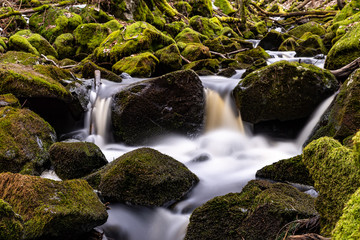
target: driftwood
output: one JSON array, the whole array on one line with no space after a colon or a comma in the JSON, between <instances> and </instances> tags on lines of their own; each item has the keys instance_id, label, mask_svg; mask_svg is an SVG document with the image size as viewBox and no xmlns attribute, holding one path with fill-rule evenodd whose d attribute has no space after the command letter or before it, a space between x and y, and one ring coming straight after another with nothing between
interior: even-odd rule
<instances>
[{"instance_id":1,"label":"driftwood","mask_svg":"<svg viewBox=\"0 0 360 240\"><path fill-rule=\"evenodd\" d=\"M290 236L286 239L289 240L331 240L331 238L326 238L314 233L309 233L311 234L298 235Z\"/></svg>"},{"instance_id":2,"label":"driftwood","mask_svg":"<svg viewBox=\"0 0 360 240\"><path fill-rule=\"evenodd\" d=\"M354 60L350 63L339 69L335 70L330 70L330 71L337 79L342 80L346 79L353 71L360 67L360 57Z\"/></svg>"},{"instance_id":3,"label":"driftwood","mask_svg":"<svg viewBox=\"0 0 360 240\"><path fill-rule=\"evenodd\" d=\"M192 62L190 61L180 54L180 56L185 62L189 64L190 63Z\"/></svg>"}]
</instances>

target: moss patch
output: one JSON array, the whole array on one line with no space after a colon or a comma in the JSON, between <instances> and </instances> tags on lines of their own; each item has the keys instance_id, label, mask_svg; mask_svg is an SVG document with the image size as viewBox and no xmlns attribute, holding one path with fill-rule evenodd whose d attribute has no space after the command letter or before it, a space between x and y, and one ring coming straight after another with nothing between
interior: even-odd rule
<instances>
[{"instance_id":1,"label":"moss patch","mask_svg":"<svg viewBox=\"0 0 360 240\"><path fill-rule=\"evenodd\" d=\"M197 31L210 38L214 38L220 36L223 29L223 27L221 23L218 18L214 17L215 18L207 18L199 16L195 16L190 19L190 26L196 31Z\"/></svg>"},{"instance_id":2,"label":"moss patch","mask_svg":"<svg viewBox=\"0 0 360 240\"><path fill-rule=\"evenodd\" d=\"M0 95L0 107L10 106L15 108L19 108L20 106L19 100L12 94L10 93L8 94L6 94Z\"/></svg>"},{"instance_id":3,"label":"moss patch","mask_svg":"<svg viewBox=\"0 0 360 240\"><path fill-rule=\"evenodd\" d=\"M19 240L23 239L24 229L22 218L14 212L12 208L8 203L1 199L0 200L0 239L3 240L9 240L7 239L15 240Z\"/></svg>"},{"instance_id":4,"label":"moss patch","mask_svg":"<svg viewBox=\"0 0 360 240\"><path fill-rule=\"evenodd\" d=\"M59 59L70 58L74 58L76 50L75 45L75 38L73 34L69 33L59 35L55 40L53 44L58 53Z\"/></svg>"}]
</instances>

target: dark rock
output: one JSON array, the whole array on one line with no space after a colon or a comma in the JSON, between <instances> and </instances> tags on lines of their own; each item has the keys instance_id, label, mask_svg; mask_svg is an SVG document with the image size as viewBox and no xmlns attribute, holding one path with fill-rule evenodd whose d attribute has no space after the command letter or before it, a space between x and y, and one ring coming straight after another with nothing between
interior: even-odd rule
<instances>
[{"instance_id":1,"label":"dark rock","mask_svg":"<svg viewBox=\"0 0 360 240\"><path fill-rule=\"evenodd\" d=\"M214 59L202 59L204 60L200 60L192 62L183 66L183 69L189 70L190 69L196 71L202 70L206 70L210 71L214 73L217 73L220 65L218 60Z\"/></svg>"},{"instance_id":2,"label":"dark rock","mask_svg":"<svg viewBox=\"0 0 360 240\"><path fill-rule=\"evenodd\" d=\"M220 71L217 75L227 77L229 78L236 74L236 72L235 68L230 67L225 69L224 69Z\"/></svg>"},{"instance_id":3,"label":"dark rock","mask_svg":"<svg viewBox=\"0 0 360 240\"><path fill-rule=\"evenodd\" d=\"M260 40L259 46L266 50L274 50L274 51L278 50L278 49L284 40L284 38L282 34L274 30L271 30L271 31L267 33L261 41Z\"/></svg>"}]
</instances>

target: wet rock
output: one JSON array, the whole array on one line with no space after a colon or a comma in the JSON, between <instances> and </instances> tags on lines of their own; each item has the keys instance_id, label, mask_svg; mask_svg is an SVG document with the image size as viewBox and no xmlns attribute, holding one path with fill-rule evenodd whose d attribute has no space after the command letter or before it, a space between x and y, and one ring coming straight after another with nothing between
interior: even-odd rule
<instances>
[{"instance_id":1,"label":"wet rock","mask_svg":"<svg viewBox=\"0 0 360 240\"><path fill-rule=\"evenodd\" d=\"M12 206L13 210L21 216L24 221L24 239L67 239L81 235L106 222L108 216L105 207L100 201L87 182L83 180L71 180L60 182L55 181L32 176L18 174L2 173L0 176L0 198L6 201Z\"/></svg>"},{"instance_id":2,"label":"wet rock","mask_svg":"<svg viewBox=\"0 0 360 240\"><path fill-rule=\"evenodd\" d=\"M218 52L223 54L228 53L245 48L249 48L249 49L253 48L251 43L247 42L244 40L234 38L230 38L226 36L221 36L214 39L211 39L204 41L204 45L208 47L212 51Z\"/></svg>"},{"instance_id":3,"label":"wet rock","mask_svg":"<svg viewBox=\"0 0 360 240\"><path fill-rule=\"evenodd\" d=\"M101 77L110 81L117 82L122 82L122 78L118 75L113 72L99 66L89 60L85 60L81 62L81 65L79 71L81 71L82 75L82 78L88 79L96 77L94 75L95 70L99 70L101 73Z\"/></svg>"},{"instance_id":4,"label":"wet rock","mask_svg":"<svg viewBox=\"0 0 360 240\"><path fill-rule=\"evenodd\" d=\"M206 70L207 70L213 73L217 73L219 68L219 61L215 59L202 59L204 60L200 60L192 62L183 66L183 69L188 70L190 69L195 71Z\"/></svg>"},{"instance_id":5,"label":"wet rock","mask_svg":"<svg viewBox=\"0 0 360 240\"><path fill-rule=\"evenodd\" d=\"M234 68L230 67L225 69L224 69L220 71L217 75L227 77L229 78L236 74L236 70Z\"/></svg>"},{"instance_id":6,"label":"wet rock","mask_svg":"<svg viewBox=\"0 0 360 240\"><path fill-rule=\"evenodd\" d=\"M263 67L266 67L267 65L267 63L265 59L261 58L257 60L251 65L252 66L246 68L246 71L242 74L241 78L244 78L251 73Z\"/></svg>"},{"instance_id":7,"label":"wet rock","mask_svg":"<svg viewBox=\"0 0 360 240\"><path fill-rule=\"evenodd\" d=\"M282 34L274 30L272 30L268 32L261 41L260 40L259 46L266 50L271 50L275 51L278 50L278 49L284 40L284 38Z\"/></svg>"},{"instance_id":8,"label":"wet rock","mask_svg":"<svg viewBox=\"0 0 360 240\"><path fill-rule=\"evenodd\" d=\"M13 94L9 93L10 94L6 94L0 95L0 108L3 107L9 106L15 108L20 108L20 104L19 101Z\"/></svg>"},{"instance_id":9,"label":"wet rock","mask_svg":"<svg viewBox=\"0 0 360 240\"><path fill-rule=\"evenodd\" d=\"M56 141L56 134L52 127L35 113L26 109L17 109L10 107L1 107L0 112L0 172L20 172L26 174L40 175L49 162L49 155L47 151L50 146Z\"/></svg>"},{"instance_id":10,"label":"wet rock","mask_svg":"<svg viewBox=\"0 0 360 240\"><path fill-rule=\"evenodd\" d=\"M19 240L23 239L24 231L24 226L22 218L17 214L13 211L12 207L6 202L4 200L0 199L0 240Z\"/></svg>"},{"instance_id":11,"label":"wet rock","mask_svg":"<svg viewBox=\"0 0 360 240\"><path fill-rule=\"evenodd\" d=\"M258 46L259 47L255 48L245 51L236 54L235 58L243 68L247 68L251 66L255 62L258 60L262 59L265 60L269 58L270 58L270 56L263 48Z\"/></svg>"},{"instance_id":12,"label":"wet rock","mask_svg":"<svg viewBox=\"0 0 360 240\"><path fill-rule=\"evenodd\" d=\"M137 205L152 206L167 206L180 200L199 180L193 173L186 168L186 166L172 158L157 151L149 148L140 148L125 154L112 162L102 170L89 177L89 182L98 184L98 189L102 192L102 196L106 199L113 202L124 202ZM90 181L95 179L97 181Z\"/></svg>"},{"instance_id":13,"label":"wet rock","mask_svg":"<svg viewBox=\"0 0 360 240\"><path fill-rule=\"evenodd\" d=\"M307 218L317 215L314 205L314 199L306 194L302 193L293 187L280 183L272 184L269 182L261 180L252 180L243 189L241 193L232 193L222 196L216 197L196 209L192 213L185 238L186 240L195 239L247 239L251 240L264 239L275 239L280 229L286 224L298 218Z\"/></svg>"},{"instance_id":14,"label":"wet rock","mask_svg":"<svg viewBox=\"0 0 360 240\"><path fill-rule=\"evenodd\" d=\"M244 121L254 123L258 123L262 121L276 120L283 121L299 119L309 116L320 103L336 91L338 87L338 83L334 76L328 71L309 64L302 64L295 62L280 61L253 72L244 78L233 91L236 103Z\"/></svg>"},{"instance_id":15,"label":"wet rock","mask_svg":"<svg viewBox=\"0 0 360 240\"><path fill-rule=\"evenodd\" d=\"M199 78L193 71L187 70L185 71L179 71L167 74L160 77L144 81L131 85L127 89L115 94L112 106L112 122L116 139L130 144L134 144L147 141L151 137L167 132L177 132L191 134L197 132L203 123L205 99L204 98L203 87Z\"/></svg>"},{"instance_id":16,"label":"wet rock","mask_svg":"<svg viewBox=\"0 0 360 240\"><path fill-rule=\"evenodd\" d=\"M80 178L85 176L97 170L108 163L105 157L98 146L93 143L87 142L59 142L52 145L49 150L50 158L52 164L57 175L63 180L68 179Z\"/></svg>"}]
</instances>

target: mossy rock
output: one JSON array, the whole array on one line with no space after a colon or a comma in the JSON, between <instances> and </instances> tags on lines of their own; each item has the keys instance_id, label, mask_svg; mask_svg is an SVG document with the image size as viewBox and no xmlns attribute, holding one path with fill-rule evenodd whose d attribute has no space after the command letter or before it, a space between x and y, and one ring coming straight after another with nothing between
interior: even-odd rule
<instances>
[{"instance_id":1,"label":"mossy rock","mask_svg":"<svg viewBox=\"0 0 360 240\"><path fill-rule=\"evenodd\" d=\"M280 61L253 72L245 77L236 87L232 92L235 98L236 104L242 115L242 120L253 123L258 123L263 121L276 120L282 121L293 120L308 117L316 108L321 102L333 94L338 88L338 83L335 77L327 70L321 69L313 65L294 62Z\"/></svg>"},{"instance_id":2,"label":"mossy rock","mask_svg":"<svg viewBox=\"0 0 360 240\"><path fill-rule=\"evenodd\" d=\"M346 65L354 60L360 56L360 45L358 40L360 35L360 24L356 24L352 29L339 39L330 50L326 59L324 68L332 70L338 69Z\"/></svg>"},{"instance_id":3,"label":"mossy rock","mask_svg":"<svg viewBox=\"0 0 360 240\"><path fill-rule=\"evenodd\" d=\"M36 48L31 45L27 38L24 37L19 35L14 35L9 38L9 49L12 50L26 52L31 53L35 55L40 55Z\"/></svg>"},{"instance_id":4,"label":"mossy rock","mask_svg":"<svg viewBox=\"0 0 360 240\"><path fill-rule=\"evenodd\" d=\"M191 69L192 70L197 71L204 70L208 70L214 73L217 73L219 70L219 61L215 59L202 59L204 60L200 60L192 62L188 64L184 65L182 69L187 70Z\"/></svg>"},{"instance_id":5,"label":"mossy rock","mask_svg":"<svg viewBox=\"0 0 360 240\"><path fill-rule=\"evenodd\" d=\"M73 34L69 33L64 33L66 34L62 34L56 38L53 44L54 48L56 49L58 53L59 59L70 58L70 59L74 58L76 52L75 43L75 38Z\"/></svg>"},{"instance_id":6,"label":"mossy rock","mask_svg":"<svg viewBox=\"0 0 360 240\"><path fill-rule=\"evenodd\" d=\"M245 48L249 48L249 49L253 48L252 44L243 40L236 38L230 38L225 36L221 36L214 39L211 39L204 41L204 45L208 47L212 51L218 52L221 53L227 53Z\"/></svg>"},{"instance_id":7,"label":"mossy rock","mask_svg":"<svg viewBox=\"0 0 360 240\"><path fill-rule=\"evenodd\" d=\"M216 75L223 76L229 78L236 74L236 72L235 68L231 67L230 67L220 70L218 74Z\"/></svg>"},{"instance_id":8,"label":"mossy rock","mask_svg":"<svg viewBox=\"0 0 360 240\"><path fill-rule=\"evenodd\" d=\"M179 1L179 2L174 3L174 6L177 11L185 16L189 16L192 10L192 9L191 5L187 2L183 1Z\"/></svg>"},{"instance_id":9,"label":"mossy rock","mask_svg":"<svg viewBox=\"0 0 360 240\"><path fill-rule=\"evenodd\" d=\"M100 177L100 182L98 189L102 192L102 196L107 200L113 202L124 202L137 205L150 206L167 206L180 200L186 194L190 191L199 180L186 166L171 157L150 148L140 148L123 155L112 162L104 169L99 171Z\"/></svg>"},{"instance_id":10,"label":"mossy rock","mask_svg":"<svg viewBox=\"0 0 360 240\"><path fill-rule=\"evenodd\" d=\"M8 41L8 39L4 37L0 37L0 46L5 50L7 50L7 44L6 44Z\"/></svg>"},{"instance_id":11,"label":"mossy rock","mask_svg":"<svg viewBox=\"0 0 360 240\"><path fill-rule=\"evenodd\" d=\"M295 183L312 186L314 183L310 175L308 170L302 161L302 156L298 155L289 159L279 160L281 161L276 162L271 165L266 166L256 172L256 178L262 178L280 182L288 182Z\"/></svg>"},{"instance_id":12,"label":"mossy rock","mask_svg":"<svg viewBox=\"0 0 360 240\"><path fill-rule=\"evenodd\" d=\"M211 58L211 54L209 48L199 43L194 43L190 44L187 44L185 48L181 53L181 55L190 61L195 61L203 59Z\"/></svg>"},{"instance_id":13,"label":"mossy rock","mask_svg":"<svg viewBox=\"0 0 360 240\"><path fill-rule=\"evenodd\" d=\"M195 16L190 19L190 25L195 31L199 32L204 35L211 39L211 38L215 38L221 35L223 28L223 27L219 19L215 17L213 18L208 18L199 16Z\"/></svg>"},{"instance_id":14,"label":"mossy rock","mask_svg":"<svg viewBox=\"0 0 360 240\"><path fill-rule=\"evenodd\" d=\"M95 56L97 62L110 62L115 63L125 57L144 51L155 51L165 47L176 42L172 38L167 36L150 24L145 22L136 22L132 24L127 26L124 32L120 30L114 32L109 35L100 45L94 52Z\"/></svg>"},{"instance_id":15,"label":"mossy rock","mask_svg":"<svg viewBox=\"0 0 360 240\"><path fill-rule=\"evenodd\" d=\"M247 68L251 66L254 62L260 59L264 59L265 60L269 58L270 58L270 56L262 47L258 46L259 47L255 48L245 51L239 53L235 55L235 59L239 62L242 67L243 68Z\"/></svg>"},{"instance_id":16,"label":"mossy rock","mask_svg":"<svg viewBox=\"0 0 360 240\"><path fill-rule=\"evenodd\" d=\"M71 76L70 70L57 67L58 66L48 65L37 65L33 66L33 68L36 72L42 74L47 77L50 77L51 79L61 83L62 80L67 80L72 79L72 74Z\"/></svg>"},{"instance_id":17,"label":"mossy rock","mask_svg":"<svg viewBox=\"0 0 360 240\"><path fill-rule=\"evenodd\" d=\"M190 28L186 28L178 34L175 38L175 41L179 43L179 42L188 43L200 43L203 41L208 39L208 37Z\"/></svg>"},{"instance_id":18,"label":"mossy rock","mask_svg":"<svg viewBox=\"0 0 360 240\"><path fill-rule=\"evenodd\" d=\"M190 4L192 7L192 12L191 10L190 16L200 15L201 16L208 17L212 17L213 13L212 4L211 0L191 0L190 3Z\"/></svg>"},{"instance_id":19,"label":"mossy rock","mask_svg":"<svg viewBox=\"0 0 360 240\"><path fill-rule=\"evenodd\" d=\"M359 2L355 0L352 0L345 5L343 9L339 12L337 14L334 18L333 22L335 23L341 21L342 21L351 16L359 12L360 4Z\"/></svg>"},{"instance_id":20,"label":"mossy rock","mask_svg":"<svg viewBox=\"0 0 360 240\"><path fill-rule=\"evenodd\" d=\"M65 9L49 7L46 11L36 13L31 16L29 22L30 27L33 31L38 33L47 39L52 44L58 36L65 33L69 33L76 29L76 27L82 23L82 19L80 15L76 14Z\"/></svg>"},{"instance_id":21,"label":"mossy rock","mask_svg":"<svg viewBox=\"0 0 360 240\"><path fill-rule=\"evenodd\" d=\"M265 35L268 31L266 24L264 21L260 21L260 22L255 23L255 27L258 34L263 35Z\"/></svg>"},{"instance_id":22,"label":"mossy rock","mask_svg":"<svg viewBox=\"0 0 360 240\"><path fill-rule=\"evenodd\" d=\"M299 43L292 37L290 37L288 38L282 42L278 49L280 51L295 51L296 47L300 46L299 45Z\"/></svg>"},{"instance_id":23,"label":"mossy rock","mask_svg":"<svg viewBox=\"0 0 360 240\"><path fill-rule=\"evenodd\" d=\"M273 184L269 182L261 180L251 180L243 189L241 193L230 193L226 195L213 198L202 206L195 209L190 218L190 222L187 229L185 240L198 239L245 239L249 240L268 239L275 239L280 229L286 224L294 220L298 219L311 217L317 215L314 205L314 199L308 195L301 192L289 185L281 183Z\"/></svg>"},{"instance_id":24,"label":"mossy rock","mask_svg":"<svg viewBox=\"0 0 360 240\"><path fill-rule=\"evenodd\" d=\"M85 24L81 24L74 30L73 34L75 38L77 45L80 45L81 51L82 52L88 54L92 53L96 47L98 47L103 40L110 34L110 29L106 27L102 24L96 23L89 23Z\"/></svg>"},{"instance_id":25,"label":"mossy rock","mask_svg":"<svg viewBox=\"0 0 360 240\"><path fill-rule=\"evenodd\" d=\"M40 60L39 56L30 53L14 51L9 51L4 54L1 54L0 57L0 63L6 64L15 63L25 65L37 65Z\"/></svg>"},{"instance_id":26,"label":"mossy rock","mask_svg":"<svg viewBox=\"0 0 360 240\"><path fill-rule=\"evenodd\" d=\"M170 132L175 132L185 134L195 134L201 129L203 122L205 101L202 83L196 74L192 70L181 71L173 72L154 79L147 80L131 85L126 89L121 91L114 95L112 106L112 116L113 132L118 141L123 141L129 144L135 144L148 141L151 137Z\"/></svg>"},{"instance_id":27,"label":"mossy rock","mask_svg":"<svg viewBox=\"0 0 360 240\"><path fill-rule=\"evenodd\" d=\"M115 18L107 13L100 9L98 9L92 6L87 5L85 8L78 9L74 8L76 9L72 9L82 17L82 22L85 23L105 23L110 21L115 20Z\"/></svg>"},{"instance_id":28,"label":"mossy rock","mask_svg":"<svg viewBox=\"0 0 360 240\"><path fill-rule=\"evenodd\" d=\"M0 107L4 107L9 106L15 108L20 108L20 104L19 101L13 94L9 93L10 94L6 94L0 95Z\"/></svg>"},{"instance_id":29,"label":"mossy rock","mask_svg":"<svg viewBox=\"0 0 360 240\"><path fill-rule=\"evenodd\" d=\"M87 182L83 180L70 180L61 182L43 178L26 175L7 173L2 173L0 176L0 198L6 201L12 206L13 210L23 218L25 234L23 239L65 239L69 238L69 232L73 238L89 231L95 227L100 225L106 222L108 216L105 207L100 201L96 194Z\"/></svg>"},{"instance_id":30,"label":"mossy rock","mask_svg":"<svg viewBox=\"0 0 360 240\"><path fill-rule=\"evenodd\" d=\"M23 16L21 15L14 15L7 19L6 18L4 19L6 24L5 24L3 28L5 28L7 33L9 33L9 35L11 35L20 29L25 29L27 26L27 22ZM15 11L19 10L18 9L14 9L10 7L0 7L0 15L9 13ZM6 25L6 29L5 27ZM10 20L11 19L11 22Z\"/></svg>"},{"instance_id":31,"label":"mossy rock","mask_svg":"<svg viewBox=\"0 0 360 240\"><path fill-rule=\"evenodd\" d=\"M257 60L252 64L248 67L247 67L245 72L242 74L241 78L244 78L251 73L263 67L266 67L268 65L265 59L261 58ZM240 64L240 67L244 65L242 64Z\"/></svg>"},{"instance_id":32,"label":"mossy rock","mask_svg":"<svg viewBox=\"0 0 360 240\"><path fill-rule=\"evenodd\" d=\"M338 140L342 141L348 137L353 135L359 130L360 122L360 101L358 96L360 96L360 70L356 70L342 85L339 92L330 108L326 112L322 117L313 132L314 132L309 141L325 136L333 137Z\"/></svg>"},{"instance_id":33,"label":"mossy rock","mask_svg":"<svg viewBox=\"0 0 360 240\"><path fill-rule=\"evenodd\" d=\"M226 26L222 29L221 34L223 36L225 36L231 38L235 38L240 40L240 38L238 34L231 28L227 26Z\"/></svg>"},{"instance_id":34,"label":"mossy rock","mask_svg":"<svg viewBox=\"0 0 360 240\"><path fill-rule=\"evenodd\" d=\"M298 41L298 45L299 46L295 47L296 55L298 57L311 57L319 54L323 54L326 55L327 53L327 49L326 49L322 40L319 36L309 32L304 34L303 35Z\"/></svg>"},{"instance_id":35,"label":"mossy rock","mask_svg":"<svg viewBox=\"0 0 360 240\"><path fill-rule=\"evenodd\" d=\"M182 21L175 21L170 23L169 23L165 25L165 31L169 34L174 38L182 31L188 26Z\"/></svg>"},{"instance_id":36,"label":"mossy rock","mask_svg":"<svg viewBox=\"0 0 360 240\"><path fill-rule=\"evenodd\" d=\"M95 78L94 74L95 70L99 70L101 73L101 77L110 81L117 82L122 82L122 78L118 75L113 72L101 67L100 67L91 61L89 60L84 60L81 64L80 69L81 67L82 78L88 79L91 78Z\"/></svg>"},{"instance_id":37,"label":"mossy rock","mask_svg":"<svg viewBox=\"0 0 360 240\"><path fill-rule=\"evenodd\" d=\"M104 23L103 26L108 28L112 32L119 30L124 28L124 26L116 20L115 19Z\"/></svg>"},{"instance_id":38,"label":"mossy rock","mask_svg":"<svg viewBox=\"0 0 360 240\"><path fill-rule=\"evenodd\" d=\"M10 107L1 107L0 112L1 116L0 121L0 172L21 172L27 174L31 174L40 175L48 163L49 157L47 150L56 139L56 134L53 128L39 116L30 110L22 109L17 109Z\"/></svg>"},{"instance_id":39,"label":"mossy rock","mask_svg":"<svg viewBox=\"0 0 360 240\"><path fill-rule=\"evenodd\" d=\"M50 158L52 164L57 175L63 180L68 179L72 179L84 177L89 174L97 170L108 163L105 157L98 146L93 143L87 142L59 142L52 145L49 150Z\"/></svg>"},{"instance_id":40,"label":"mossy rock","mask_svg":"<svg viewBox=\"0 0 360 240\"><path fill-rule=\"evenodd\" d=\"M360 166L360 131L358 131L352 139L353 143L354 152L355 154L355 159L358 169Z\"/></svg>"},{"instance_id":41,"label":"mossy rock","mask_svg":"<svg viewBox=\"0 0 360 240\"><path fill-rule=\"evenodd\" d=\"M178 48L176 44L173 44L159 50L155 53L155 55L159 60L158 70L162 73L167 73L173 71L180 70L182 66L182 60L179 49Z\"/></svg>"},{"instance_id":42,"label":"mossy rock","mask_svg":"<svg viewBox=\"0 0 360 240\"><path fill-rule=\"evenodd\" d=\"M287 34L288 34L295 37L296 38L301 38L304 33L310 32L313 34L321 36L325 34L326 30L319 24L315 22L309 22L302 25L296 27L287 32Z\"/></svg>"},{"instance_id":43,"label":"mossy rock","mask_svg":"<svg viewBox=\"0 0 360 240\"><path fill-rule=\"evenodd\" d=\"M320 193L316 200L316 208L321 217L321 231L323 235L328 236L334 228L336 223L342 214L343 209L346 203L354 192L360 187L360 171L356 166L354 154L353 150L343 146L337 141L328 137L324 137L311 142L303 151L302 160L308 169L313 180L315 189Z\"/></svg>"},{"instance_id":44,"label":"mossy rock","mask_svg":"<svg viewBox=\"0 0 360 240\"><path fill-rule=\"evenodd\" d=\"M278 49L283 42L284 40L284 35L274 30L270 30L259 43L259 46L266 50L274 50L274 51L278 50Z\"/></svg>"},{"instance_id":45,"label":"mossy rock","mask_svg":"<svg viewBox=\"0 0 360 240\"><path fill-rule=\"evenodd\" d=\"M214 3L215 6L219 7L222 11L224 13L227 15L231 15L231 14L235 13L235 9L232 7L231 3L227 0L215 0Z\"/></svg>"},{"instance_id":46,"label":"mossy rock","mask_svg":"<svg viewBox=\"0 0 360 240\"><path fill-rule=\"evenodd\" d=\"M23 221L21 217L13 211L12 207L6 202L4 200L0 199L0 240L19 240L23 239L24 231Z\"/></svg>"},{"instance_id":47,"label":"mossy rock","mask_svg":"<svg viewBox=\"0 0 360 240\"><path fill-rule=\"evenodd\" d=\"M159 61L153 54L149 52L145 52L140 54L124 58L119 61L112 66L112 71L117 74L120 74L124 72L127 73L133 77L151 77L155 71Z\"/></svg>"}]
</instances>

